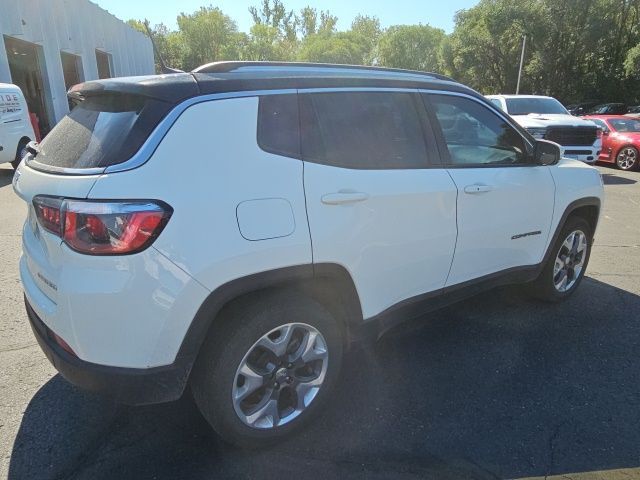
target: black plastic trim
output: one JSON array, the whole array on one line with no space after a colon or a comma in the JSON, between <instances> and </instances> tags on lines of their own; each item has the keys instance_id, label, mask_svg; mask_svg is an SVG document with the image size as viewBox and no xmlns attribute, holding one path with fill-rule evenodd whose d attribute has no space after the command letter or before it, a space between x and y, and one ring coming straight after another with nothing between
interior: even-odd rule
<instances>
[{"instance_id":1,"label":"black plastic trim","mask_svg":"<svg viewBox=\"0 0 640 480\"><path fill-rule=\"evenodd\" d=\"M220 286L209 295L197 312L183 340L176 358L177 362L194 363L201 346L212 323L219 312L230 301L242 295L263 289L313 278L314 274L313 264L306 264L262 272L233 280Z\"/></svg>"},{"instance_id":2,"label":"black plastic trim","mask_svg":"<svg viewBox=\"0 0 640 480\"><path fill-rule=\"evenodd\" d=\"M30 324L38 343L52 365L71 383L85 389L103 394L120 403L135 405L142 405L166 402L178 399L183 393L191 366L188 362L175 362L171 365L144 369L105 366L84 361L66 351L54 341L52 333L40 319L31 306L25 296L25 305Z\"/></svg>"},{"instance_id":3,"label":"black plastic trim","mask_svg":"<svg viewBox=\"0 0 640 480\"><path fill-rule=\"evenodd\" d=\"M563 227L569 216L579 208L587 206L596 207L599 212L601 203L598 197L585 197L569 204L565 210L551 238L542 261L535 265L510 268L478 278L406 299L375 316L365 320L361 327L355 335L359 338L377 338L393 327L405 321L419 317L425 314L499 286L517 283L525 283L535 280L540 274L546 263L553 252L553 248ZM597 224L592 227L595 232Z\"/></svg>"},{"instance_id":4,"label":"black plastic trim","mask_svg":"<svg viewBox=\"0 0 640 480\"><path fill-rule=\"evenodd\" d=\"M557 240L560 233L569 216L579 208L587 206L590 207L596 207L600 214L601 204L600 198L594 197L585 197L580 199L579 199L572 202L566 207L553 235L548 243L546 252L541 263L542 266L547 262L552 253L552 249ZM593 226L592 236L595 232L597 227L598 216L595 223ZM593 238L589 239L593 241Z\"/></svg>"},{"instance_id":5,"label":"black plastic trim","mask_svg":"<svg viewBox=\"0 0 640 480\"><path fill-rule=\"evenodd\" d=\"M254 274L231 281L214 290L200 307L187 332L174 362L170 365L146 369L138 369L104 366L83 361L62 349L51 337L47 328L37 316L25 298L26 307L30 322L38 342L53 365L70 382L87 389L104 393L119 402L136 405L165 402L177 399L182 395L203 342L217 315L227 303L245 294L264 289L285 286L303 286L308 280L323 280L338 284L343 299L348 299L345 311L349 341L375 340L386 331L404 321L412 319L500 285L527 282L536 279L552 252L553 247L567 219L576 209L586 206L600 207L600 200L596 197L588 197L574 201L567 206L548 245L543 261L539 264L508 269L466 282L423 294L407 299L364 321L356 288L347 270L340 265L328 263L298 265Z\"/></svg>"},{"instance_id":6,"label":"black plastic trim","mask_svg":"<svg viewBox=\"0 0 640 480\"><path fill-rule=\"evenodd\" d=\"M362 328L357 334L358 338L376 339L392 328L406 321L414 319L426 314L499 286L516 283L524 283L534 280L539 274L542 264L530 266L515 267L490 274L482 277L407 299L368 319L363 323Z\"/></svg>"}]
</instances>

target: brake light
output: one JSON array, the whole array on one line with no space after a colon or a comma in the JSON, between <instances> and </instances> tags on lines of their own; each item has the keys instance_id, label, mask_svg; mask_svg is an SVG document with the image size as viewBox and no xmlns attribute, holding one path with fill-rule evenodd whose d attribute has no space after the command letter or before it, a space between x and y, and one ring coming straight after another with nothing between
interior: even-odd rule
<instances>
[{"instance_id":1,"label":"brake light","mask_svg":"<svg viewBox=\"0 0 640 480\"><path fill-rule=\"evenodd\" d=\"M53 197L46 197L37 197L37 202L34 198L34 204L35 212L41 226L46 230L56 235L61 236L62 232L61 211L62 199Z\"/></svg>"},{"instance_id":2,"label":"brake light","mask_svg":"<svg viewBox=\"0 0 640 480\"><path fill-rule=\"evenodd\" d=\"M146 249L161 232L172 214L172 209L162 202L150 201L129 201L117 202L72 200L43 196L36 196L33 201L38 221L43 228L59 236L72 249L81 253L97 255L114 255L135 253Z\"/></svg>"}]
</instances>

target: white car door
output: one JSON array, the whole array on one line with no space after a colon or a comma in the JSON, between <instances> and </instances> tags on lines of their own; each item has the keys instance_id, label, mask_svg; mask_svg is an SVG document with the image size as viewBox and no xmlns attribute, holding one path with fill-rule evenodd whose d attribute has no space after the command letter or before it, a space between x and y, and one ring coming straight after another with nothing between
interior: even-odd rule
<instances>
[{"instance_id":1,"label":"white car door","mask_svg":"<svg viewBox=\"0 0 640 480\"><path fill-rule=\"evenodd\" d=\"M305 191L314 263L338 263L347 269L353 279L361 301L364 318L369 318L406 299L443 288L452 259L456 234L456 187L444 168L431 168L430 161L437 158L434 139L430 128L425 128L427 120L421 99L415 91L374 91L299 92L301 133Z\"/></svg>"},{"instance_id":2,"label":"white car door","mask_svg":"<svg viewBox=\"0 0 640 480\"><path fill-rule=\"evenodd\" d=\"M516 267L535 265L542 260L547 242L554 208L555 185L548 167L532 163L532 146L503 116L476 99L462 95L424 94L437 120L436 134L441 138L448 170L458 189L457 215L458 219L458 238L451 270L446 285L451 286Z\"/></svg>"}]
</instances>

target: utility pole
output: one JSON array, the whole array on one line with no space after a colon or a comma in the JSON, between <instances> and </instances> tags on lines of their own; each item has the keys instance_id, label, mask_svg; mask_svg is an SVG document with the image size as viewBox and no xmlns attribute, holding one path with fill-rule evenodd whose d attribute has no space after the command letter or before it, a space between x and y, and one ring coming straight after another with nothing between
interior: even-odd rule
<instances>
[{"instance_id":1,"label":"utility pole","mask_svg":"<svg viewBox=\"0 0 640 480\"><path fill-rule=\"evenodd\" d=\"M525 53L526 41L527 37L524 34L523 39L521 56L518 75L517 81L516 94L519 94L520 84Z\"/></svg>"}]
</instances>

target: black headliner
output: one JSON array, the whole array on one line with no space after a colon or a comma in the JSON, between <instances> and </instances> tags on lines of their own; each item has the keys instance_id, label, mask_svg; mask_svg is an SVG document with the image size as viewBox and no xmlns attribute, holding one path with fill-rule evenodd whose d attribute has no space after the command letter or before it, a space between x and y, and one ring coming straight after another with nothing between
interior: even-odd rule
<instances>
[{"instance_id":1,"label":"black headliner","mask_svg":"<svg viewBox=\"0 0 640 480\"><path fill-rule=\"evenodd\" d=\"M132 77L123 77L90 81L73 86L69 91L69 97L82 97L114 93L140 95L176 104L188 98L209 94L259 90L358 87L399 88L444 90L464 93L483 98L475 91L446 77L437 74L370 67L293 63L272 63L220 62L211 66L205 66L191 73L181 73ZM244 67L259 67L251 69L243 70Z\"/></svg>"}]
</instances>

